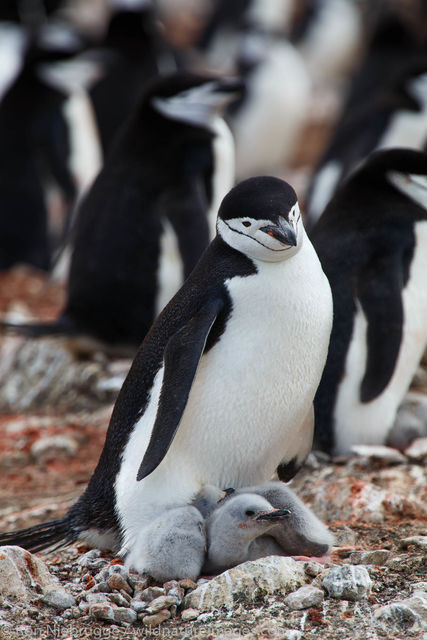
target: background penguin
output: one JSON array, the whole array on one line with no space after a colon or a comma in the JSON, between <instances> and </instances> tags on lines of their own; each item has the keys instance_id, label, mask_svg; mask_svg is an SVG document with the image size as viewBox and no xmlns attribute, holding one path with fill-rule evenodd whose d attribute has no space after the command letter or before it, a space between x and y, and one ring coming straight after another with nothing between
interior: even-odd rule
<instances>
[{"instance_id":1,"label":"background penguin","mask_svg":"<svg viewBox=\"0 0 427 640\"><path fill-rule=\"evenodd\" d=\"M79 208L73 234L73 248L65 308L59 319L54 324L15 325L16 330L32 336L57 333L69 335L87 335L114 346L129 347L134 353L158 313L190 273L209 241L214 219L212 209L231 186L234 176L232 141L229 131L219 115L224 106L238 94L241 85L239 80L215 78L184 73L171 75L154 81L147 89L139 108L123 127L102 169Z\"/></svg>"},{"instance_id":2,"label":"background penguin","mask_svg":"<svg viewBox=\"0 0 427 640\"><path fill-rule=\"evenodd\" d=\"M353 444L384 444L393 423L397 409L407 390L427 343L427 291L424 283L427 270L427 154L412 150L394 149L374 152L359 169L353 172L338 190L313 230L311 237L331 286L334 302L334 320L327 362L315 400L316 436L316 447L338 454L347 453Z\"/></svg>"},{"instance_id":3,"label":"background penguin","mask_svg":"<svg viewBox=\"0 0 427 640\"><path fill-rule=\"evenodd\" d=\"M388 6L377 18L369 46L359 68L353 75L341 113L326 150L318 162L311 179L305 203L307 228L311 229L321 215L338 185L354 167L376 149L398 147L412 147L421 150L427 137L427 84L426 80L427 60L427 34L416 34L413 24L407 24L396 9ZM425 20L422 13L420 19Z\"/></svg>"},{"instance_id":4,"label":"background penguin","mask_svg":"<svg viewBox=\"0 0 427 640\"><path fill-rule=\"evenodd\" d=\"M247 180L233 188L223 201L218 214L217 235L190 276L157 319L138 352L116 402L101 458L84 494L63 519L24 531L0 536L0 543L18 544L35 549L81 538L96 545L110 534L110 544L120 544L128 566L140 570L142 557L146 526L165 510L189 504L205 483L221 487L252 485L268 481L279 464L294 470L302 464L311 447L313 425L307 421L326 358L332 319L332 301L329 285L316 254L304 230L295 192L286 182L269 176Z\"/></svg>"},{"instance_id":5,"label":"background penguin","mask_svg":"<svg viewBox=\"0 0 427 640\"><path fill-rule=\"evenodd\" d=\"M0 26L1 51L4 55L5 67L0 83L0 269L7 269L18 263L26 263L43 270L49 270L53 241L49 226L47 195L47 185L53 183L62 196L65 226L77 194L77 184L70 165L71 147L70 129L64 114L64 108L69 97L67 93L51 85L42 71L53 62L71 57L79 48L80 42L75 35L60 29L59 25L50 25L50 35L43 28L33 33L23 27L7 23ZM49 35L55 38L53 47L49 40Z\"/></svg>"}]
</instances>

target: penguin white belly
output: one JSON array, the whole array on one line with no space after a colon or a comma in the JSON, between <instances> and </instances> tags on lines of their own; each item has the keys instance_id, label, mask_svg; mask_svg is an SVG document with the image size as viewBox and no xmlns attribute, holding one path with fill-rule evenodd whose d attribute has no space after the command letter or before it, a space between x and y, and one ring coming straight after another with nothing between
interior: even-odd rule
<instances>
[{"instance_id":1,"label":"penguin white belly","mask_svg":"<svg viewBox=\"0 0 427 640\"><path fill-rule=\"evenodd\" d=\"M395 370L386 388L377 398L367 403L360 403L359 390L365 370L367 353L367 320L359 304L356 313L352 337L346 361L344 378L338 390L334 413L335 431L335 454L343 454L348 452L353 444L383 444L393 424L397 410L410 384L415 371L427 344L427 289L424 284L427 271L427 222L418 222L415 226L416 246L410 269L409 279L402 293L404 313L403 335Z\"/></svg>"},{"instance_id":2,"label":"penguin white belly","mask_svg":"<svg viewBox=\"0 0 427 640\"><path fill-rule=\"evenodd\" d=\"M312 245L307 240L297 256L282 263L257 263L258 273L253 276L232 278L226 281L233 307L220 340L202 357L178 431L168 452L159 466L141 482L136 481L137 472L147 446L155 418L164 370L157 373L149 405L133 431L123 453L121 469L115 484L117 510L125 536L124 547L131 550L130 562L134 567L139 545L135 545L139 530L157 513L167 507L188 503L203 484L212 484L222 487L251 485L268 481L283 458L292 459L306 444L301 427L310 408L325 363L332 321L332 302L329 284L321 269Z\"/></svg>"}]
</instances>

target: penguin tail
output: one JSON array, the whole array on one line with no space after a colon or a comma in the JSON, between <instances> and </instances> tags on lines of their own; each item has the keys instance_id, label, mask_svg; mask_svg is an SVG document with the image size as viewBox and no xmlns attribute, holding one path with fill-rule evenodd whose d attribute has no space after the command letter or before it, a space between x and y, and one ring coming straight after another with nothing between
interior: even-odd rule
<instances>
[{"instance_id":1,"label":"penguin tail","mask_svg":"<svg viewBox=\"0 0 427 640\"><path fill-rule=\"evenodd\" d=\"M19 546L32 552L36 552L48 549L54 550L72 543L78 538L78 532L73 530L69 519L66 515L64 518L37 525L24 529L8 533L0 533L0 546L8 545Z\"/></svg>"},{"instance_id":2,"label":"penguin tail","mask_svg":"<svg viewBox=\"0 0 427 640\"><path fill-rule=\"evenodd\" d=\"M18 335L33 338L48 336L69 335L74 333L73 329L70 324L60 318L57 320L52 322L40 323L22 323L22 324L4 321L0 321L0 329Z\"/></svg>"}]
</instances>

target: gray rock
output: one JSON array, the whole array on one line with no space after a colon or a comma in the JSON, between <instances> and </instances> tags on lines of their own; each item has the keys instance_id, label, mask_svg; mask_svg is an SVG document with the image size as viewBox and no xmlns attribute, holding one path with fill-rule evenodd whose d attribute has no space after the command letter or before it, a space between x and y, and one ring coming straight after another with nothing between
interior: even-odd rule
<instances>
[{"instance_id":1,"label":"gray rock","mask_svg":"<svg viewBox=\"0 0 427 640\"><path fill-rule=\"evenodd\" d=\"M400 545L400 549L406 549L410 546L414 546L420 549L425 550L427 549L427 536L412 536L401 540Z\"/></svg>"},{"instance_id":2,"label":"gray rock","mask_svg":"<svg viewBox=\"0 0 427 640\"><path fill-rule=\"evenodd\" d=\"M144 625L150 627L154 627L158 626L171 617L171 613L168 609L163 609L155 614L142 617L142 621Z\"/></svg>"},{"instance_id":3,"label":"gray rock","mask_svg":"<svg viewBox=\"0 0 427 640\"><path fill-rule=\"evenodd\" d=\"M374 550L362 550L352 551L349 556L349 560L351 564L370 564L378 566L384 565L387 561L391 554L391 551L384 549L376 549Z\"/></svg>"},{"instance_id":4,"label":"gray rock","mask_svg":"<svg viewBox=\"0 0 427 640\"><path fill-rule=\"evenodd\" d=\"M63 591L57 578L51 575L45 563L34 555L18 546L2 546L0 549L0 595L7 597L13 597L21 600L25 602L33 599L36 595L45 594L52 590Z\"/></svg>"},{"instance_id":5,"label":"gray rock","mask_svg":"<svg viewBox=\"0 0 427 640\"><path fill-rule=\"evenodd\" d=\"M327 591L330 597L338 599L351 600L359 600L366 596L370 593L372 586L372 582L368 572L365 567L361 566L345 565L334 567L328 571L322 580L322 584Z\"/></svg>"},{"instance_id":6,"label":"gray rock","mask_svg":"<svg viewBox=\"0 0 427 640\"><path fill-rule=\"evenodd\" d=\"M269 556L258 560L244 563L224 572L186 595L183 602L184 608L193 608L203 612L224 607L230 610L234 608L237 602L253 602L267 595L279 594L285 596L290 592L305 584L305 573L303 567L290 557Z\"/></svg>"},{"instance_id":7,"label":"gray rock","mask_svg":"<svg viewBox=\"0 0 427 640\"><path fill-rule=\"evenodd\" d=\"M39 463L43 463L48 460L55 459L59 457L74 457L78 450L78 443L74 439L64 435L59 434L50 436L43 437L35 441L31 447L30 452L34 460Z\"/></svg>"},{"instance_id":8,"label":"gray rock","mask_svg":"<svg viewBox=\"0 0 427 640\"><path fill-rule=\"evenodd\" d=\"M324 591L312 585L305 585L296 591L288 595L284 600L285 604L291 609L305 609L310 607L319 606L324 600Z\"/></svg>"},{"instance_id":9,"label":"gray rock","mask_svg":"<svg viewBox=\"0 0 427 640\"><path fill-rule=\"evenodd\" d=\"M50 588L46 590L42 599L44 603L49 605L58 609L68 609L76 604L75 598L64 590L56 587L57 588Z\"/></svg>"},{"instance_id":10,"label":"gray rock","mask_svg":"<svg viewBox=\"0 0 427 640\"><path fill-rule=\"evenodd\" d=\"M185 622L197 619L200 613L198 609L188 608L189 609L184 609L181 614L181 619Z\"/></svg>"},{"instance_id":11,"label":"gray rock","mask_svg":"<svg viewBox=\"0 0 427 640\"><path fill-rule=\"evenodd\" d=\"M150 615L156 613L161 610L165 609L177 604L177 600L174 596L166 595L162 595L152 600L146 610L147 614Z\"/></svg>"},{"instance_id":12,"label":"gray rock","mask_svg":"<svg viewBox=\"0 0 427 640\"><path fill-rule=\"evenodd\" d=\"M318 562L314 561L307 561L305 562L304 563L304 570L307 575L311 577L315 577L322 573L324 569L324 565Z\"/></svg>"},{"instance_id":13,"label":"gray rock","mask_svg":"<svg viewBox=\"0 0 427 640\"><path fill-rule=\"evenodd\" d=\"M118 592L113 592L108 595L108 597L109 601L115 604L120 607L124 607L128 608L129 606L128 600L120 593Z\"/></svg>"},{"instance_id":14,"label":"gray rock","mask_svg":"<svg viewBox=\"0 0 427 640\"><path fill-rule=\"evenodd\" d=\"M138 614L145 610L147 607L147 602L135 599L132 599L130 603L131 608Z\"/></svg>"},{"instance_id":15,"label":"gray rock","mask_svg":"<svg viewBox=\"0 0 427 640\"><path fill-rule=\"evenodd\" d=\"M88 612L90 617L97 619L111 622L115 622L115 618L114 616L115 610L111 605L100 603L95 603L89 607L89 611Z\"/></svg>"},{"instance_id":16,"label":"gray rock","mask_svg":"<svg viewBox=\"0 0 427 640\"><path fill-rule=\"evenodd\" d=\"M133 624L137 619L137 613L130 608L121 607L113 609L114 621L117 623L124 623Z\"/></svg>"},{"instance_id":17,"label":"gray rock","mask_svg":"<svg viewBox=\"0 0 427 640\"><path fill-rule=\"evenodd\" d=\"M374 612L374 616L377 621L383 628L397 632L401 632L410 630L414 631L418 631L422 628L420 616L410 607L402 601L403 602L396 602L377 608Z\"/></svg>"},{"instance_id":18,"label":"gray rock","mask_svg":"<svg viewBox=\"0 0 427 640\"><path fill-rule=\"evenodd\" d=\"M148 587L141 592L141 600L143 600L149 602L162 595L165 595L165 589L160 587Z\"/></svg>"}]
</instances>

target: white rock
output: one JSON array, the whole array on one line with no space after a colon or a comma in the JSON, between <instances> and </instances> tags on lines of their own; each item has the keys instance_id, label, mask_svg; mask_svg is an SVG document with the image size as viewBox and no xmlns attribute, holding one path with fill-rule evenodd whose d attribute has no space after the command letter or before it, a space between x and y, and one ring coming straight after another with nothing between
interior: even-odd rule
<instances>
[{"instance_id":1,"label":"white rock","mask_svg":"<svg viewBox=\"0 0 427 640\"><path fill-rule=\"evenodd\" d=\"M322 584L327 591L330 597L339 599L350 600L359 600L366 596L370 593L372 586L372 582L368 572L365 567L361 566L345 565L334 567L328 571L322 580Z\"/></svg>"},{"instance_id":2,"label":"white rock","mask_svg":"<svg viewBox=\"0 0 427 640\"><path fill-rule=\"evenodd\" d=\"M184 622L194 620L199 616L199 610L190 608L183 610L181 614L181 618Z\"/></svg>"},{"instance_id":3,"label":"white rock","mask_svg":"<svg viewBox=\"0 0 427 640\"><path fill-rule=\"evenodd\" d=\"M71 457L75 456L78 450L78 443L74 439L64 435L59 434L57 435L43 437L35 441L31 447L30 452L33 457L38 463L42 463L50 459L55 459L58 457Z\"/></svg>"},{"instance_id":4,"label":"white rock","mask_svg":"<svg viewBox=\"0 0 427 640\"><path fill-rule=\"evenodd\" d=\"M419 631L424 626L420 617L414 610L403 601L399 602L395 602L378 608L374 611L374 616L383 628L397 632L412 631Z\"/></svg>"},{"instance_id":5,"label":"white rock","mask_svg":"<svg viewBox=\"0 0 427 640\"><path fill-rule=\"evenodd\" d=\"M396 449L390 447L378 445L353 445L350 450L357 455L368 459L369 460L377 460L395 464L405 462L405 456Z\"/></svg>"},{"instance_id":6,"label":"white rock","mask_svg":"<svg viewBox=\"0 0 427 640\"><path fill-rule=\"evenodd\" d=\"M427 536L412 536L407 538L402 539L400 543L400 548L405 549L411 546L417 547L417 548L427 550Z\"/></svg>"},{"instance_id":7,"label":"white rock","mask_svg":"<svg viewBox=\"0 0 427 640\"><path fill-rule=\"evenodd\" d=\"M284 600L285 604L291 609L304 609L315 606L319 606L324 600L324 591L312 585L305 585L296 591L288 595Z\"/></svg>"},{"instance_id":8,"label":"white rock","mask_svg":"<svg viewBox=\"0 0 427 640\"><path fill-rule=\"evenodd\" d=\"M427 459L427 438L425 437L415 439L407 449L405 449L405 455L410 459L416 461L421 461Z\"/></svg>"},{"instance_id":9,"label":"white rock","mask_svg":"<svg viewBox=\"0 0 427 640\"><path fill-rule=\"evenodd\" d=\"M234 608L237 602L253 602L267 595L278 593L285 596L290 592L305 584L305 573L302 565L291 558L275 556L271 556L257 560L244 563L222 573L185 596L184 601L184 608L193 608L203 612L224 607L230 610Z\"/></svg>"},{"instance_id":10,"label":"white rock","mask_svg":"<svg viewBox=\"0 0 427 640\"><path fill-rule=\"evenodd\" d=\"M50 574L46 564L34 555L18 546L2 546L0 549L0 595L7 597L14 597L24 601L28 601L41 593L46 594L52 590L63 591L58 580Z\"/></svg>"},{"instance_id":11,"label":"white rock","mask_svg":"<svg viewBox=\"0 0 427 640\"><path fill-rule=\"evenodd\" d=\"M64 590L57 587L46 590L42 601L49 605L58 609L68 609L76 604L75 598Z\"/></svg>"},{"instance_id":12,"label":"white rock","mask_svg":"<svg viewBox=\"0 0 427 640\"><path fill-rule=\"evenodd\" d=\"M137 617L136 612L129 608L122 607L118 607L113 610L114 620L117 623L127 623L131 624L136 621Z\"/></svg>"},{"instance_id":13,"label":"white rock","mask_svg":"<svg viewBox=\"0 0 427 640\"><path fill-rule=\"evenodd\" d=\"M370 564L378 566L384 565L390 556L391 555L391 551L384 549L376 549L372 550L359 550L351 552L349 558L351 564Z\"/></svg>"}]
</instances>

